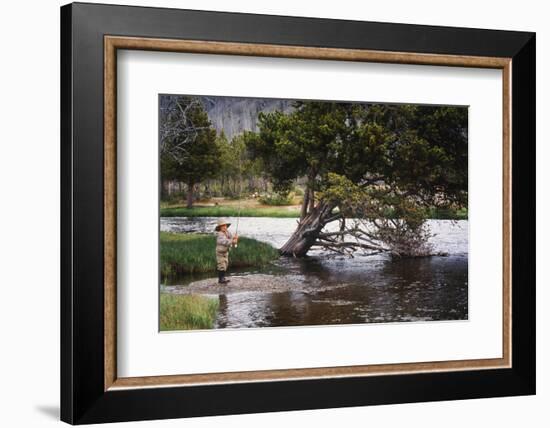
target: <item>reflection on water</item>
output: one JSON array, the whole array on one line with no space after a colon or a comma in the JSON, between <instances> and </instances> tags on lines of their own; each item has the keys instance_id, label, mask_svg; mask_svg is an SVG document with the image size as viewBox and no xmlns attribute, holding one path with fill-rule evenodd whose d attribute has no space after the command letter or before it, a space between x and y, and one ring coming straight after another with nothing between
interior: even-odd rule
<instances>
[{"instance_id":1,"label":"reflection on water","mask_svg":"<svg viewBox=\"0 0 550 428\"><path fill-rule=\"evenodd\" d=\"M329 257L322 252L316 252L304 259L283 258L262 269L234 271L230 274L265 273L291 276L307 286L298 291L282 292L243 292L219 295L219 311L216 323L216 328L261 327L416 321L441 320L462 320L468 318L468 221L430 221L431 230L437 234L432 240L436 250L448 252L449 257L438 257L392 260L384 255L347 257ZM292 232L296 223L296 219L246 218L240 221L239 234L268 242L275 246L281 246ZM161 218L161 230L184 232L211 232L217 218ZM201 276L177 278L177 283L182 285L201 278Z\"/></svg>"}]
</instances>

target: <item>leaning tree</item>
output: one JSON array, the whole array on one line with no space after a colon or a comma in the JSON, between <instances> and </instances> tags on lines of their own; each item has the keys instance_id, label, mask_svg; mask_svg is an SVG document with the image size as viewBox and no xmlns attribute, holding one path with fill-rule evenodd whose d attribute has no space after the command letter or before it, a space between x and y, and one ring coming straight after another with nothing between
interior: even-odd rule
<instances>
[{"instance_id":1,"label":"leaning tree","mask_svg":"<svg viewBox=\"0 0 550 428\"><path fill-rule=\"evenodd\" d=\"M196 97L180 96L163 96L161 100L160 113L160 142L161 176L162 180L179 180L187 184L187 208L191 207L193 203L193 194L195 186L206 179L213 178L217 173L219 164L220 151L216 138L216 133L200 100Z\"/></svg>"},{"instance_id":2,"label":"leaning tree","mask_svg":"<svg viewBox=\"0 0 550 428\"><path fill-rule=\"evenodd\" d=\"M430 234L426 222L428 210L436 207L465 206L467 202L467 110L462 107L446 107L319 102L296 102L293 111L286 114L275 112L259 115L259 132L247 134L247 144L253 156L260 158L275 187L286 190L298 178L305 178L306 187L297 228L280 250L283 255L304 256L313 247L319 246L343 254L351 254L360 248L369 254L387 252L395 256L425 256L433 253L428 241Z\"/></svg>"}]
</instances>

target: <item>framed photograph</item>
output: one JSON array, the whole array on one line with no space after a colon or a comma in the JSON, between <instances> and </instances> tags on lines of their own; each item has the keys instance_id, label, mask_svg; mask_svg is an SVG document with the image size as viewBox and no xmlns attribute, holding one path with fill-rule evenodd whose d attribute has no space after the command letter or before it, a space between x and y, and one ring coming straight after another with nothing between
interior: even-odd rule
<instances>
[{"instance_id":1,"label":"framed photograph","mask_svg":"<svg viewBox=\"0 0 550 428\"><path fill-rule=\"evenodd\" d=\"M534 33L75 3L61 7L61 188L62 192L61 375L61 420L75 424L535 394L535 39Z\"/></svg>"}]
</instances>

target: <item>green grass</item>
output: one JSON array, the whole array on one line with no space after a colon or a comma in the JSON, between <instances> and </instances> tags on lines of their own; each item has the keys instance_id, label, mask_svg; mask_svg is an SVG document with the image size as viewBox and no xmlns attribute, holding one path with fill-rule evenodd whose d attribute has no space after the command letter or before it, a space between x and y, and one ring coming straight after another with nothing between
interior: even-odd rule
<instances>
[{"instance_id":1,"label":"green grass","mask_svg":"<svg viewBox=\"0 0 550 428\"><path fill-rule=\"evenodd\" d=\"M188 274L204 272L212 272L216 270L215 247L216 236L212 235L199 234L183 234L160 232L160 256L161 272L163 277L168 277L178 274ZM229 267L246 267L263 265L279 257L278 250L268 244L249 238L240 238L238 247L231 250L229 257Z\"/></svg>"},{"instance_id":2,"label":"green grass","mask_svg":"<svg viewBox=\"0 0 550 428\"><path fill-rule=\"evenodd\" d=\"M236 206L195 206L191 208L181 207L162 207L160 210L161 217L235 217L239 215L239 208ZM240 211L240 217L263 217L286 218L298 218L300 214L299 208L291 207L243 207Z\"/></svg>"},{"instance_id":3,"label":"green grass","mask_svg":"<svg viewBox=\"0 0 550 428\"><path fill-rule=\"evenodd\" d=\"M236 206L196 206L192 208L178 207L161 207L160 213L162 217L237 217L240 209ZM286 207L278 206L276 207L243 207L240 212L240 217L261 217L284 218L298 218L301 210L297 207ZM428 210L427 217L431 219L439 219L444 220L448 219L461 220L468 220L468 212L467 208L455 209L441 209L433 208Z\"/></svg>"},{"instance_id":4,"label":"green grass","mask_svg":"<svg viewBox=\"0 0 550 428\"><path fill-rule=\"evenodd\" d=\"M217 298L210 298L198 295L184 295L160 294L160 331L178 330L209 329L213 328L216 316L218 310L219 302Z\"/></svg>"}]
</instances>

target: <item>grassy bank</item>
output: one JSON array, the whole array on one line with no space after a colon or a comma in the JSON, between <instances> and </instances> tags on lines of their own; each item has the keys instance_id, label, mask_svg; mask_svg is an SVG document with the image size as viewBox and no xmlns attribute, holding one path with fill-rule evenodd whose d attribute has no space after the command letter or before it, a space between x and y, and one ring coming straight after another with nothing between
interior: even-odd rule
<instances>
[{"instance_id":1,"label":"grassy bank","mask_svg":"<svg viewBox=\"0 0 550 428\"><path fill-rule=\"evenodd\" d=\"M197 295L182 295L160 294L160 331L179 330L204 329L209 329L213 328L219 304L218 298L209 298Z\"/></svg>"},{"instance_id":2,"label":"grassy bank","mask_svg":"<svg viewBox=\"0 0 550 428\"><path fill-rule=\"evenodd\" d=\"M183 234L160 232L160 260L162 277L167 277L176 274L207 272L212 272L216 271L215 248L215 236L200 234ZM263 265L275 259L279 256L278 250L268 244L248 238L240 238L238 247L231 250L229 258L231 267L246 267Z\"/></svg>"},{"instance_id":3,"label":"grassy bank","mask_svg":"<svg viewBox=\"0 0 550 428\"><path fill-rule=\"evenodd\" d=\"M161 217L235 217L239 215L239 206L194 206L193 208L179 207L167 207L161 208L160 213ZM240 217L264 217L287 218L295 218L299 217L300 212L299 208L293 207L244 207L240 209Z\"/></svg>"}]
</instances>

